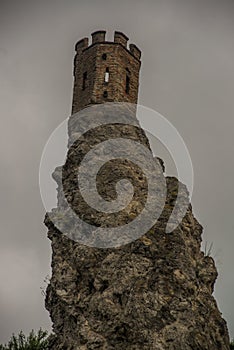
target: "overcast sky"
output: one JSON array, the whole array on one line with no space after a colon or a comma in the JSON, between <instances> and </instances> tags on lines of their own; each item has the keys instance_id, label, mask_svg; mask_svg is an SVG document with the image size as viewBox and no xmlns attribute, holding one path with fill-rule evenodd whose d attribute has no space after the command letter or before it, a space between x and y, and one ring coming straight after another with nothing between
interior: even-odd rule
<instances>
[{"instance_id":1,"label":"overcast sky","mask_svg":"<svg viewBox=\"0 0 234 350\"><path fill-rule=\"evenodd\" d=\"M51 251L46 229L43 224L44 210L40 196L38 181L38 171L42 150L50 134L70 113L73 80L72 73L75 41L98 29L107 29L107 38L112 41L114 29L122 31L143 51L140 85L139 103L156 110L168 118L182 135L190 152L194 168L195 183L192 201L195 215L204 227L203 242L213 243L212 254L215 258L219 274L215 294L219 307L228 323L230 333L234 337L234 277L233 268L234 258L233 187L234 173L233 155L234 109L234 0L161 0L143 1L139 0L53 1L22 1L0 1L0 78L1 134L0 141L1 163L1 234L0 257L0 343L8 340L12 332L25 331L42 327L50 330L50 322L48 314L44 307L44 299L39 288L44 286L43 279L50 271ZM170 166L166 169L170 175Z\"/></svg>"}]
</instances>

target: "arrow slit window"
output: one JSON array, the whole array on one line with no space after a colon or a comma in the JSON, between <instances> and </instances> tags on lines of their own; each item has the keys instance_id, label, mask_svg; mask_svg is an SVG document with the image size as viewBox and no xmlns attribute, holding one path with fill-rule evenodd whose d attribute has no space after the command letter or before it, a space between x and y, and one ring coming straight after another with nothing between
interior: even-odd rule
<instances>
[{"instance_id":1,"label":"arrow slit window","mask_svg":"<svg viewBox=\"0 0 234 350\"><path fill-rule=\"evenodd\" d=\"M125 90L127 94L129 94L130 88L130 78L128 74L126 74L126 85Z\"/></svg>"},{"instance_id":2,"label":"arrow slit window","mask_svg":"<svg viewBox=\"0 0 234 350\"><path fill-rule=\"evenodd\" d=\"M105 73L104 82L107 83L109 82L109 69L107 66Z\"/></svg>"}]
</instances>

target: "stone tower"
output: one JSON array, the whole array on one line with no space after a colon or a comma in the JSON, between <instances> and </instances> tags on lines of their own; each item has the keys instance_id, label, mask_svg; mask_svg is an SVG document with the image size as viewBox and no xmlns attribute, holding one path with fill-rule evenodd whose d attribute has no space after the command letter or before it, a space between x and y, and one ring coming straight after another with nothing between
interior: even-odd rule
<instances>
[{"instance_id":1,"label":"stone tower","mask_svg":"<svg viewBox=\"0 0 234 350\"><path fill-rule=\"evenodd\" d=\"M134 44L130 44L128 49L127 45L128 39L126 35L120 32L114 32L114 42L105 41L105 31L97 31L92 34L92 42L90 46L88 38L84 38L76 43L76 54L74 62L74 85L72 115L89 104L96 103L113 102L111 101L137 103L138 93L139 73L141 62L140 63L141 52Z\"/></svg>"},{"instance_id":2,"label":"stone tower","mask_svg":"<svg viewBox=\"0 0 234 350\"><path fill-rule=\"evenodd\" d=\"M77 175L82 160L89 151L109 138L127 138L150 148L145 132L137 126L118 124L110 124L95 128L78 139L77 143L73 142L80 130L80 123L79 115L83 113L85 124L89 108L83 108L93 104L108 102L100 106L104 109L94 117L101 118L105 112L109 113L110 101L137 103L141 51L134 45L127 46L127 36L115 31L114 42L105 42L105 31L99 31L92 34L92 43L89 47L87 37L76 44L76 52L74 72L74 89L72 113L68 123L69 149L66 163L55 170L53 177L58 185L58 200L57 207L47 214L45 220L52 247L52 276L46 292L46 307L49 312L53 325L54 336L50 339L49 350L223 350L229 350L229 337L226 323L222 316L212 295L217 274L214 260L201 251L202 227L195 218L190 204L181 223L170 233L166 233L166 226L176 202L178 190L178 180L174 177L164 176L162 167L152 155L152 163L157 162L158 185L160 189L162 177L166 186L166 198L164 207L157 222L150 230L134 241L116 248L100 248L83 244L67 237L65 233L70 229L66 214L71 206L90 223L97 227L106 224L108 218L102 212L96 219L94 214L81 198L77 184ZM115 184L121 179L126 177L131 180L134 188L134 200L120 212L120 216L110 217L109 223L120 226L142 211L147 195L147 185L143 174L134 162L128 162L128 155L134 153L134 146L130 146L126 151L126 156L108 163L105 168L103 165L96 183L102 198L113 199L115 194ZM188 202L188 191L182 183L182 202ZM56 219L60 224L61 229L56 226Z\"/></svg>"}]
</instances>

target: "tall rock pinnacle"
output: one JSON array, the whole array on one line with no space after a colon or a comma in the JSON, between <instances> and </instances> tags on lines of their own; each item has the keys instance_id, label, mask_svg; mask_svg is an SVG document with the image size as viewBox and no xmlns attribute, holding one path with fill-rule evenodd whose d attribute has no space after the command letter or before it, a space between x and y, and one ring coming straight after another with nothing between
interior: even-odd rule
<instances>
[{"instance_id":1,"label":"tall rock pinnacle","mask_svg":"<svg viewBox=\"0 0 234 350\"><path fill-rule=\"evenodd\" d=\"M138 165L128 157L135 153L138 143L151 154L149 142L136 117L136 111L130 104L137 104L141 51L133 44L127 46L128 38L122 32L115 32L114 42L105 42L105 31L98 31L92 34L92 42L89 46L88 38L81 39L76 45L76 54L74 64L74 87L72 113L68 127L68 142L69 148L65 164L55 169L53 176L58 185L58 206L47 214L45 220L52 246L52 276L47 289L46 306L52 319L54 335L51 339L50 349L55 350L189 350L229 350L229 338L226 323L223 319L212 294L217 274L213 258L204 254L201 250L202 227L195 218L190 203L181 223L170 233L166 232L166 226L176 201L178 190L178 180L173 177L165 177L162 161L152 157L152 163L157 189L154 194L158 199L163 198L163 182L166 187L164 207L159 213L157 222L146 232L138 224L139 233L135 239L128 233L124 242L121 232L123 225L130 222L143 212L150 183L139 166L144 163L144 153L138 154ZM120 139L133 141L122 152L121 158L111 159L99 170L97 178L97 190L100 196L110 203L118 197L116 185L121 179L129 179L134 190L133 200L117 213L102 212L91 208L82 197L81 192L82 188L77 188L77 172L82 171L81 164L87 153L93 150L95 155L96 146L110 139ZM108 238L114 245L105 245L102 233L98 233L100 228L109 228L113 226L119 234ZM86 231L86 226L77 226L72 220L67 222L71 209L95 230ZM112 106L117 102L124 102L119 111L123 122L117 124ZM87 130L86 119L93 107L95 116L92 132L89 121L87 131L81 135L80 130ZM183 201L188 203L188 192L185 185L181 184ZM109 116L111 121L101 126L95 123ZM110 153L116 148L113 141L113 149L108 148L102 155ZM87 192L87 198L93 200L93 191ZM154 215L155 210L152 203L152 211L147 219ZM133 124L124 122L129 118L134 120ZM130 189L123 183L124 192Z\"/></svg>"}]
</instances>

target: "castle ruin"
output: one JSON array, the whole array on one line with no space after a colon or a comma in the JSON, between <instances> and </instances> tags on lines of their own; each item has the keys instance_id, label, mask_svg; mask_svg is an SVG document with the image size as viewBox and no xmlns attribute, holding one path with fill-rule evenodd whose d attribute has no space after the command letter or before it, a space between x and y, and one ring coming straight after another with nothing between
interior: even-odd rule
<instances>
[{"instance_id":1,"label":"castle ruin","mask_svg":"<svg viewBox=\"0 0 234 350\"><path fill-rule=\"evenodd\" d=\"M48 228L48 235L52 245L52 275L46 297L46 307L52 319L54 335L51 339L50 349L55 350L173 350L229 350L229 338L226 323L223 319L212 294L217 274L213 258L201 252L201 243L202 227L193 215L191 203L182 222L174 231L167 233L165 229L176 199L179 181L173 177L165 177L167 188L167 194L165 206L156 224L145 234L137 240L116 248L97 248L84 245L65 236L55 225L47 213L45 223ZM76 44L76 54L74 62L74 85L72 111L70 119L69 140L72 140L75 122L73 115L91 105L115 102L124 102L137 103L141 52L134 44L127 45L128 39L124 33L115 32L113 42L105 41L105 31L98 31L92 34L92 44L86 37ZM112 193L111 181L119 180L119 171L127 171L128 177L135 181L139 197L145 190L138 181L139 175L138 170L130 163L112 164L113 168L103 172L104 185L100 188L104 195ZM79 201L74 201L76 189L72 187L71 175L77 171L77 165L68 161L63 168L64 183L61 177L61 167L55 170L53 176L58 184L58 209L65 206L61 193L63 184L66 194L74 205L79 207ZM149 143L145 134L130 127L123 130L125 135L149 148ZM87 135L86 139L72 149L77 158L84 156L87 150L87 144L94 142L93 135ZM121 127L115 129L107 127L99 136L101 141L116 132L117 137L124 135ZM188 199L188 191L183 184L183 197ZM122 219L131 214L132 209L122 215ZM92 214L87 220L93 221ZM100 215L98 225L102 222ZM163 176L163 166L161 170Z\"/></svg>"}]
</instances>

